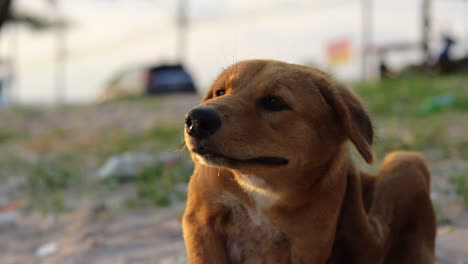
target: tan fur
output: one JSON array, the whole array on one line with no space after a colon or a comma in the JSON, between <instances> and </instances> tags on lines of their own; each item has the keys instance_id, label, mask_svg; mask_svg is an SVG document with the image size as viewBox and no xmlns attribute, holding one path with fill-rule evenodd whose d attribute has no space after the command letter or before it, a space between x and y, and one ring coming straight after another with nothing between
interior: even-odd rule
<instances>
[{"instance_id":1,"label":"tan fur","mask_svg":"<svg viewBox=\"0 0 468 264\"><path fill-rule=\"evenodd\" d=\"M373 161L371 148L373 134L371 122L361 103L353 93L317 69L271 60L250 60L237 63L221 73L199 107L210 108L219 114L222 124L218 131L206 139L198 140L185 133L186 144L195 162L195 169L189 185L188 201L183 220L184 235L189 263L195 264L210 263L294 263L434 263L435 218L429 198L429 173L423 157L416 153L404 152L392 153L385 160L377 176L356 171L350 156L347 141L351 141L367 162ZM272 95L281 96L291 109L281 111L267 111L260 103L263 97ZM244 161L266 156L284 158L289 161L286 165L274 166ZM232 162L224 159L208 160L194 151L199 146L239 162ZM216 96L217 89L226 89L226 95Z\"/></svg>"}]
</instances>

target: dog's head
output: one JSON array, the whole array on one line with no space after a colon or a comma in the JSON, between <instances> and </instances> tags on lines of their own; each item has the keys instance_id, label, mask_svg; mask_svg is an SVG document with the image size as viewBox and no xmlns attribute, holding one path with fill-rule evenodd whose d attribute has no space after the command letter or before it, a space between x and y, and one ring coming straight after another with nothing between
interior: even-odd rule
<instances>
[{"instance_id":1,"label":"dog's head","mask_svg":"<svg viewBox=\"0 0 468 264\"><path fill-rule=\"evenodd\" d=\"M296 170L312 166L322 166L335 156L345 141L350 139L367 162L371 163L373 158L370 148L373 137L373 129L367 113L355 95L343 86L335 82L326 73L310 67L269 60L250 60L237 63L222 72L213 84L200 105L191 110L186 117L185 141L188 148L196 162L211 166L229 168L240 172L257 174L271 169L286 168Z\"/></svg>"}]
</instances>

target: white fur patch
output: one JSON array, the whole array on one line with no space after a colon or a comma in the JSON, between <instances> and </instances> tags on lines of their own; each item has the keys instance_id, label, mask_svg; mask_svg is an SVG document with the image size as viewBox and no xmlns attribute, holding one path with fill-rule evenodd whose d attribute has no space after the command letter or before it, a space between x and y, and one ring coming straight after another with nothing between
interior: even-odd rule
<instances>
[{"instance_id":1,"label":"white fur patch","mask_svg":"<svg viewBox=\"0 0 468 264\"><path fill-rule=\"evenodd\" d=\"M262 179L253 175L238 175L237 179L242 188L246 190L253 204L253 208L249 206L236 196L230 193L226 192L221 196L220 202L231 209L231 215L233 223L235 223L230 231L226 244L228 254L232 263L258 264L263 263L262 259L266 252L274 247L275 243L281 242L284 238L279 231L272 226L267 216L267 210L273 206L278 199L275 193L270 190L266 182Z\"/></svg>"},{"instance_id":2,"label":"white fur patch","mask_svg":"<svg viewBox=\"0 0 468 264\"><path fill-rule=\"evenodd\" d=\"M254 208L248 210L250 216L253 222L258 225L265 224L269 224L268 219L263 212L268 209L274 205L277 199L276 195L269 189L266 183L263 179L259 178L254 175L241 175L238 179L240 185L248 192L251 199L254 204Z\"/></svg>"}]
</instances>

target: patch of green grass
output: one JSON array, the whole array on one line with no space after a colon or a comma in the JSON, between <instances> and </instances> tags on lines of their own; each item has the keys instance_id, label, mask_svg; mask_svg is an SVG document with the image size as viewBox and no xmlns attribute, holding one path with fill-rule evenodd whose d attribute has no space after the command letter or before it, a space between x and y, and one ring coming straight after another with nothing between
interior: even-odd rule
<instances>
[{"instance_id":1,"label":"patch of green grass","mask_svg":"<svg viewBox=\"0 0 468 264\"><path fill-rule=\"evenodd\" d=\"M21 130L17 128L2 127L4 128L0 128L0 144L7 143L8 143L12 141L24 139L26 136L26 132Z\"/></svg>"},{"instance_id":2,"label":"patch of green grass","mask_svg":"<svg viewBox=\"0 0 468 264\"><path fill-rule=\"evenodd\" d=\"M407 76L400 79L387 80L380 82L356 85L356 91L368 109L376 129L376 135L373 148L377 160L381 160L390 152L400 150L406 150L422 152L431 161L468 160L468 104L468 76L458 75L450 76ZM468 173L462 176L450 172L445 174L432 176L450 179L453 188L468 203ZM358 156L356 159L362 167L369 171L375 171L379 169L379 161L370 166L365 164Z\"/></svg>"},{"instance_id":3,"label":"patch of green grass","mask_svg":"<svg viewBox=\"0 0 468 264\"><path fill-rule=\"evenodd\" d=\"M143 140L157 140L164 143L169 147L175 147L180 145L183 141L183 125L167 124L161 124L157 125L145 133Z\"/></svg>"},{"instance_id":4,"label":"patch of green grass","mask_svg":"<svg viewBox=\"0 0 468 264\"><path fill-rule=\"evenodd\" d=\"M468 175L460 175L452 178L452 182L454 185L458 194L462 197L465 202L468 203Z\"/></svg>"},{"instance_id":5,"label":"patch of green grass","mask_svg":"<svg viewBox=\"0 0 468 264\"><path fill-rule=\"evenodd\" d=\"M31 117L35 117L41 114L41 110L39 107L35 106L30 106L22 105L20 106L15 106L9 109L12 113L19 116L23 118Z\"/></svg>"},{"instance_id":6,"label":"patch of green grass","mask_svg":"<svg viewBox=\"0 0 468 264\"><path fill-rule=\"evenodd\" d=\"M397 115L403 118L410 116L417 116L437 113L450 110L453 111L468 111L468 76L460 75L437 76L413 75L404 77L397 79L390 79L378 82L359 84L355 85L355 90L362 98L371 113L389 115Z\"/></svg>"},{"instance_id":7,"label":"patch of green grass","mask_svg":"<svg viewBox=\"0 0 468 264\"><path fill-rule=\"evenodd\" d=\"M30 165L29 171L27 175L27 191L31 205L36 208L44 212L59 212L66 211L65 198L67 192L72 188L79 188L80 176L81 176L79 168L72 156L60 156L53 159L41 160L34 164Z\"/></svg>"},{"instance_id":8,"label":"patch of green grass","mask_svg":"<svg viewBox=\"0 0 468 264\"><path fill-rule=\"evenodd\" d=\"M186 194L185 190L181 190L180 187L188 183L193 167L192 163L186 158L184 158L178 161L167 163L160 163L146 169L139 174L136 178L137 198L129 200L129 206L133 207L137 204L143 204L155 206L168 206L173 202L179 200L183 200L186 198Z\"/></svg>"},{"instance_id":9,"label":"patch of green grass","mask_svg":"<svg viewBox=\"0 0 468 264\"><path fill-rule=\"evenodd\" d=\"M18 137L17 133L16 133L9 131L0 131L0 144L5 143Z\"/></svg>"},{"instance_id":10,"label":"patch of green grass","mask_svg":"<svg viewBox=\"0 0 468 264\"><path fill-rule=\"evenodd\" d=\"M181 148L183 145L183 126L179 124L165 123L160 123L146 131L140 134L131 136L125 135L120 135L117 140L114 146L113 152L122 152L129 151L137 149L144 149L155 152L164 150L175 150ZM152 149L147 149L150 147Z\"/></svg>"},{"instance_id":11,"label":"patch of green grass","mask_svg":"<svg viewBox=\"0 0 468 264\"><path fill-rule=\"evenodd\" d=\"M425 116L414 118L401 118L397 116L378 116L374 117L374 121L377 131L373 147L377 158L383 158L388 152L399 150L406 150L423 152L430 160L455 159L463 159L468 157L468 145L467 141L468 135L464 131L468 132L468 126L465 128L461 127L457 127L457 133L453 133L453 126L457 124L458 120L468 115L463 113L447 113L437 115Z\"/></svg>"},{"instance_id":12,"label":"patch of green grass","mask_svg":"<svg viewBox=\"0 0 468 264\"><path fill-rule=\"evenodd\" d=\"M468 157L468 146L463 142L468 142L468 125L464 125L462 120L468 118L468 76L460 74L457 75L437 76L413 75L404 76L398 79L390 79L379 82L360 84L355 86L355 91L359 95L369 111L377 129L375 143L373 147L378 159L384 157L387 153L397 150L410 150L423 152L429 159L438 160L443 159L464 158Z\"/></svg>"}]
</instances>

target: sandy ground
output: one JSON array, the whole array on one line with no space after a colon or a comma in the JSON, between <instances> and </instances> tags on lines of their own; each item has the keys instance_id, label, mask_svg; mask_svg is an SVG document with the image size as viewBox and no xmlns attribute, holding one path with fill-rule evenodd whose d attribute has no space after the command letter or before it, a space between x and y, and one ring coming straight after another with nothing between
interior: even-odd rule
<instances>
[{"instance_id":1,"label":"sandy ground","mask_svg":"<svg viewBox=\"0 0 468 264\"><path fill-rule=\"evenodd\" d=\"M183 211L183 203L170 208L128 212L120 214L75 212L55 218L26 215L21 215L16 225L0 227L0 259L2 264L48 263L55 264L85 264L89 263L104 264L148 264L152 263L171 264L186 263L185 252L180 221L180 217ZM459 264L468 263L468 229L448 227L439 228L437 243L437 263L444 264ZM56 250L45 256L37 256L39 247L50 243L56 245Z\"/></svg>"},{"instance_id":2,"label":"sandy ground","mask_svg":"<svg viewBox=\"0 0 468 264\"><path fill-rule=\"evenodd\" d=\"M106 264L155 263L170 264L185 263L184 250L180 221L180 216L183 210L183 205L177 205L170 208L155 210L149 210L129 212L122 214L113 214L101 213L97 214L78 212L61 216L57 218L33 216L21 216L17 224L1 229L0 252L1 264L21 264L30 263L85 264L89 263ZM45 244L54 244L57 249L44 256L38 256L38 249Z\"/></svg>"}]
</instances>

